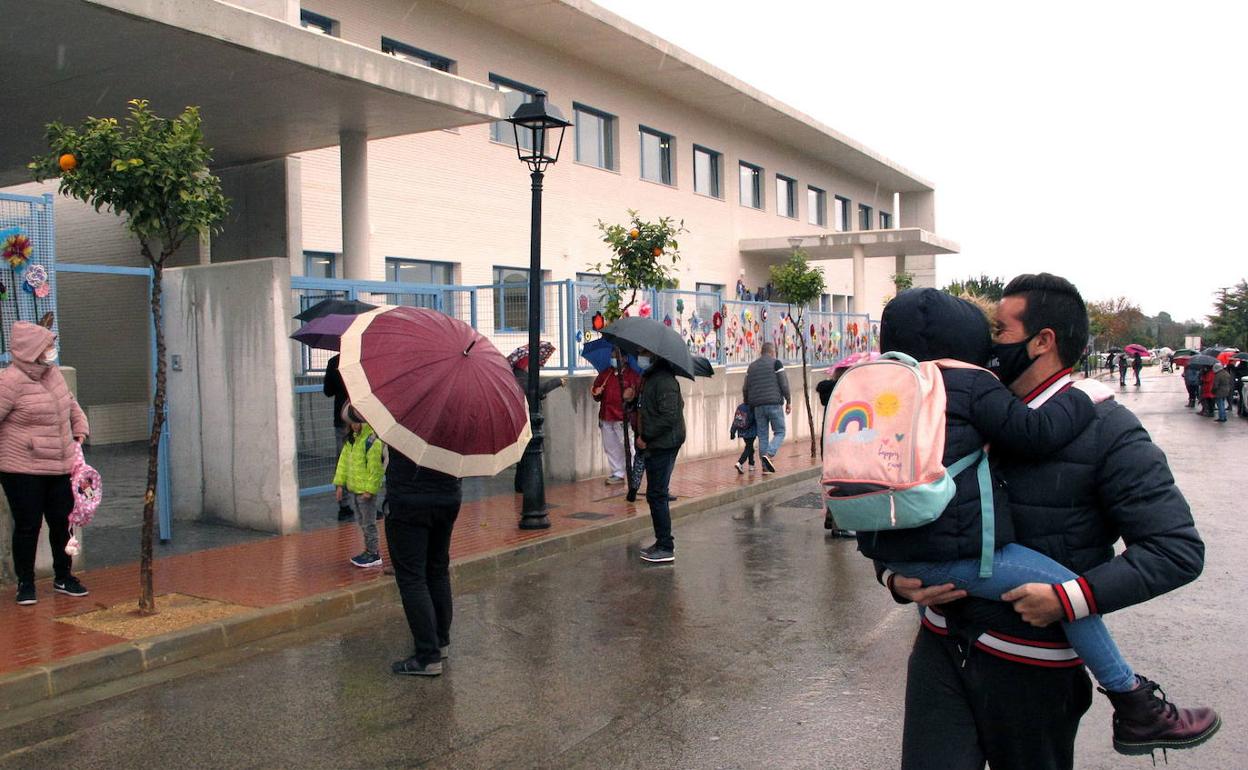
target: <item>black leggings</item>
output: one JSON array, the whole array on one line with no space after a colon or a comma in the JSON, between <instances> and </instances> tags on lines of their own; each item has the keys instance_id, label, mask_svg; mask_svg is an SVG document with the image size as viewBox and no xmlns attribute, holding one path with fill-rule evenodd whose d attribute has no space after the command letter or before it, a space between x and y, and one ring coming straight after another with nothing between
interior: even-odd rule
<instances>
[{"instance_id":1,"label":"black leggings","mask_svg":"<svg viewBox=\"0 0 1248 770\"><path fill-rule=\"evenodd\" d=\"M14 519L12 545L15 574L20 583L34 582L36 549L43 519L47 520L55 577L60 581L71 575L72 558L64 551L70 537L68 518L75 505L69 475L41 475L0 473L0 479Z\"/></svg>"},{"instance_id":2,"label":"black leggings","mask_svg":"<svg viewBox=\"0 0 1248 770\"><path fill-rule=\"evenodd\" d=\"M750 466L755 464L754 446L756 438L753 437L749 438L743 438L745 445L744 449L738 460L738 464L747 463L747 459Z\"/></svg>"}]
</instances>

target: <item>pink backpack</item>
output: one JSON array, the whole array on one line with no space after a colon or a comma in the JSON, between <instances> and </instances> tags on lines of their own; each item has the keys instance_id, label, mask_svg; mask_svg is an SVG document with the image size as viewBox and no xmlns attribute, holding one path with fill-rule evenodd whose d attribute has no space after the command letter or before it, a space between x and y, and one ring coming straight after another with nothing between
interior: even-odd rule
<instances>
[{"instance_id":1,"label":"pink backpack","mask_svg":"<svg viewBox=\"0 0 1248 770\"><path fill-rule=\"evenodd\" d=\"M97 470L87 464L80 444L75 444L76 458L70 477L75 503L68 520L72 526L84 526L90 523L99 505L102 494L102 479Z\"/></svg>"},{"instance_id":2,"label":"pink backpack","mask_svg":"<svg viewBox=\"0 0 1248 770\"><path fill-rule=\"evenodd\" d=\"M920 527L938 519L955 494L954 477L977 463L983 519L982 576L990 575L995 538L992 490L986 450L978 450L947 467L942 464L945 444L946 398L941 368L980 368L951 359L921 363L904 354L890 351L876 360L853 366L842 376L830 396L823 433L824 451L822 481L827 507L841 528L870 532Z\"/></svg>"}]
</instances>

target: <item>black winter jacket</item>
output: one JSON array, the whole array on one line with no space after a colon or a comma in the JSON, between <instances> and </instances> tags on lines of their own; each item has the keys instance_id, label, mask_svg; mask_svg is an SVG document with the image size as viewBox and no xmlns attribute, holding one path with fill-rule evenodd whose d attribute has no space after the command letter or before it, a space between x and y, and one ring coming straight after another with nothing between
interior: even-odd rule
<instances>
[{"instance_id":1,"label":"black winter jacket","mask_svg":"<svg viewBox=\"0 0 1248 770\"><path fill-rule=\"evenodd\" d=\"M434 470L416 465L411 459L391 448L388 452L388 460L385 477L387 502L389 509L388 515L400 520L427 522L432 515L440 515L448 509L458 510L462 501L462 480Z\"/></svg>"},{"instance_id":2,"label":"black winter jacket","mask_svg":"<svg viewBox=\"0 0 1248 770\"><path fill-rule=\"evenodd\" d=\"M664 361L659 360L644 374L638 410L640 419L639 434L650 450L679 449L685 441L686 430L683 412L683 398L679 384L670 366Z\"/></svg>"},{"instance_id":3,"label":"black winter jacket","mask_svg":"<svg viewBox=\"0 0 1248 770\"><path fill-rule=\"evenodd\" d=\"M1095 420L1074 442L1042 462L1001 453L993 459L1010 495L1017 542L1049 556L1087 579L1095 612L1103 614L1145 601L1193 581L1203 570L1204 548L1188 505L1175 483L1164 455L1134 415L1114 400L1097 405ZM1024 623L1009 604L970 598L942 607L953 632L970 639L988 629L1031 640L1062 641L1060 624L1038 629ZM1121 537L1127 549L1115 557L1113 545Z\"/></svg>"}]
</instances>

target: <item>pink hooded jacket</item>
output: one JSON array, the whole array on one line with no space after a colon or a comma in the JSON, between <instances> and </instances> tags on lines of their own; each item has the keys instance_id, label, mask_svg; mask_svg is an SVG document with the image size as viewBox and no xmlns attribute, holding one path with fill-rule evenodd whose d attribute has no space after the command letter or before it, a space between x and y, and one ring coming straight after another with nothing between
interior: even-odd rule
<instances>
[{"instance_id":1,"label":"pink hooded jacket","mask_svg":"<svg viewBox=\"0 0 1248 770\"><path fill-rule=\"evenodd\" d=\"M54 343L55 336L49 329L27 322L17 322L12 326L10 345L12 364L0 372L0 472L39 475L70 474L76 459L74 439L89 436L89 427L85 414L72 396L58 367L40 362L44 352Z\"/></svg>"}]
</instances>

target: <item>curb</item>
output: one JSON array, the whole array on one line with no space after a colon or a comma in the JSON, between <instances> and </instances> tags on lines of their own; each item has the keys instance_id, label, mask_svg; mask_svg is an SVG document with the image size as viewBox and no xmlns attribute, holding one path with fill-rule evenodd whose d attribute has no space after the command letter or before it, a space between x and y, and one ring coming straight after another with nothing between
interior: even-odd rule
<instances>
[{"instance_id":1,"label":"curb","mask_svg":"<svg viewBox=\"0 0 1248 770\"><path fill-rule=\"evenodd\" d=\"M292 631L398 602L398 591L393 579L380 579L245 613L211 623L194 626L157 636L142 638L0 676L0 714L73 692ZM639 515L549 537L514 548L505 548L451 563L451 585L461 586L547 557L649 529L649 516ZM813 466L745 486L671 505L672 520L691 516L730 503L775 492L797 482L818 478L821 468Z\"/></svg>"}]
</instances>

